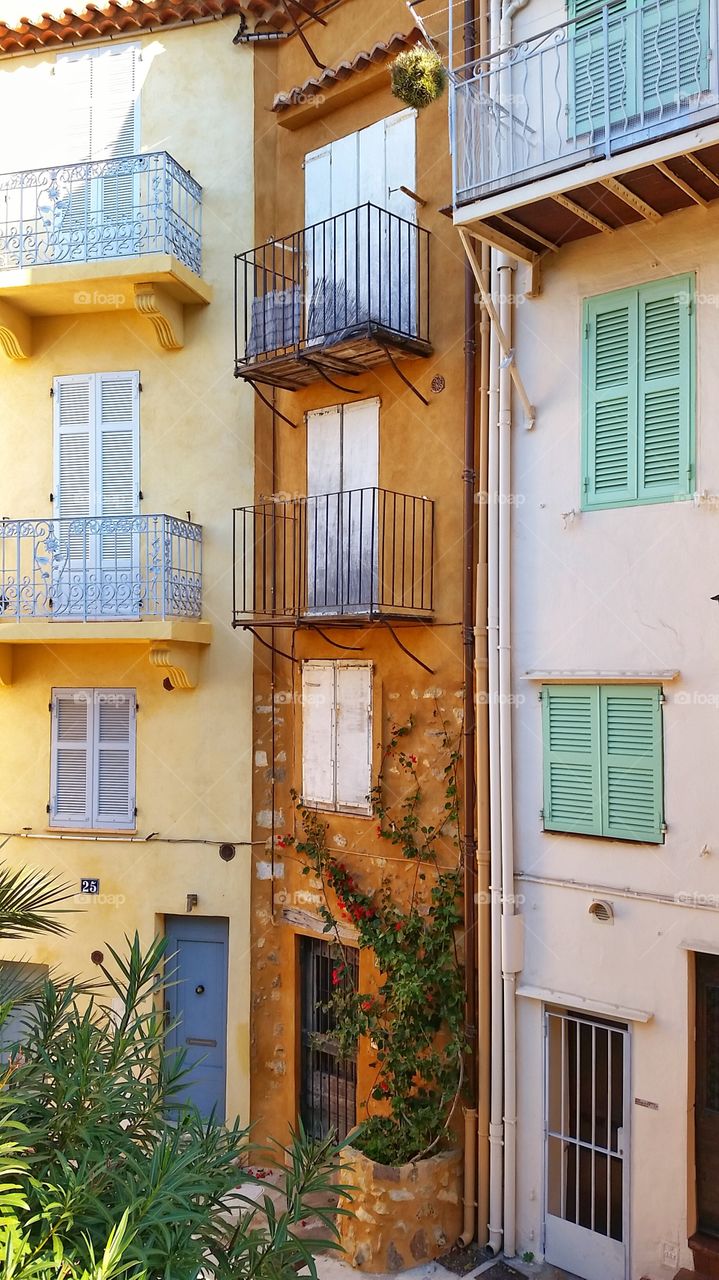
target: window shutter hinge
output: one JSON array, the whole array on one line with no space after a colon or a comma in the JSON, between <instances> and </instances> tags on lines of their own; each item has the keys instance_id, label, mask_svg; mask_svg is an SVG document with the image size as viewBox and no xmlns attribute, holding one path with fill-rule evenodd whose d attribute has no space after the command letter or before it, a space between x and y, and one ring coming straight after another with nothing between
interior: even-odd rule
<instances>
[{"instance_id":1,"label":"window shutter hinge","mask_svg":"<svg viewBox=\"0 0 719 1280\"><path fill-rule=\"evenodd\" d=\"M139 502L144 500L144 495L142 490L138 490L138 498Z\"/></svg>"},{"instance_id":2,"label":"window shutter hinge","mask_svg":"<svg viewBox=\"0 0 719 1280\"><path fill-rule=\"evenodd\" d=\"M589 492L589 477L585 476L583 481L583 485L585 494Z\"/></svg>"},{"instance_id":3,"label":"window shutter hinge","mask_svg":"<svg viewBox=\"0 0 719 1280\"><path fill-rule=\"evenodd\" d=\"M541 702L543 699L544 695L544 691L540 688L537 694L538 700Z\"/></svg>"},{"instance_id":4,"label":"window shutter hinge","mask_svg":"<svg viewBox=\"0 0 719 1280\"><path fill-rule=\"evenodd\" d=\"M539 812L540 821L544 822L545 820L545 811L542 807Z\"/></svg>"},{"instance_id":5,"label":"window shutter hinge","mask_svg":"<svg viewBox=\"0 0 719 1280\"><path fill-rule=\"evenodd\" d=\"M135 707L136 712L139 712L140 708L140 706L139 702L136 702Z\"/></svg>"},{"instance_id":6,"label":"window shutter hinge","mask_svg":"<svg viewBox=\"0 0 719 1280\"><path fill-rule=\"evenodd\" d=\"M658 700L659 704L664 704L667 700L664 692L661 688L658 692Z\"/></svg>"},{"instance_id":7,"label":"window shutter hinge","mask_svg":"<svg viewBox=\"0 0 719 1280\"><path fill-rule=\"evenodd\" d=\"M51 812L51 806L49 802L46 806L46 811L49 815Z\"/></svg>"},{"instance_id":8,"label":"window shutter hinge","mask_svg":"<svg viewBox=\"0 0 719 1280\"><path fill-rule=\"evenodd\" d=\"M662 834L666 834L668 831L668 827L667 823L663 821L660 825L660 830Z\"/></svg>"},{"instance_id":9,"label":"window shutter hinge","mask_svg":"<svg viewBox=\"0 0 719 1280\"><path fill-rule=\"evenodd\" d=\"M694 307L693 299L690 297L688 301L688 314L690 317L693 313L693 305Z\"/></svg>"},{"instance_id":10,"label":"window shutter hinge","mask_svg":"<svg viewBox=\"0 0 719 1280\"><path fill-rule=\"evenodd\" d=\"M51 398L54 397L54 387L51 385L49 393Z\"/></svg>"},{"instance_id":11,"label":"window shutter hinge","mask_svg":"<svg viewBox=\"0 0 719 1280\"><path fill-rule=\"evenodd\" d=\"M51 714L53 709L53 704L51 700L48 704L48 710Z\"/></svg>"},{"instance_id":12,"label":"window shutter hinge","mask_svg":"<svg viewBox=\"0 0 719 1280\"><path fill-rule=\"evenodd\" d=\"M143 386L142 382L138 382L138 392L141 393L143 392Z\"/></svg>"},{"instance_id":13,"label":"window shutter hinge","mask_svg":"<svg viewBox=\"0 0 719 1280\"><path fill-rule=\"evenodd\" d=\"M138 814L138 809L136 805L133 810L133 814L136 818Z\"/></svg>"},{"instance_id":14,"label":"window shutter hinge","mask_svg":"<svg viewBox=\"0 0 719 1280\"><path fill-rule=\"evenodd\" d=\"M589 339L590 333L590 323L586 321L585 326L585 339Z\"/></svg>"},{"instance_id":15,"label":"window shutter hinge","mask_svg":"<svg viewBox=\"0 0 719 1280\"><path fill-rule=\"evenodd\" d=\"M50 492L49 497L50 503L53 505L55 500L53 492Z\"/></svg>"}]
</instances>

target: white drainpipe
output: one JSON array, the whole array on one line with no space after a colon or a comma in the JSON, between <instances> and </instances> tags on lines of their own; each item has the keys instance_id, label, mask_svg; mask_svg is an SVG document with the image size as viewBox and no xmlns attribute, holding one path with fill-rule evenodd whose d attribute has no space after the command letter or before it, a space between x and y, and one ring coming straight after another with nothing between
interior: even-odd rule
<instances>
[{"instance_id":1,"label":"white drainpipe","mask_svg":"<svg viewBox=\"0 0 719 1280\"><path fill-rule=\"evenodd\" d=\"M502 880L502 980L504 1003L504 1254L512 1258L516 1251L516 1008L515 997L516 973L521 966L521 919L515 915L513 809L512 734L513 705L511 671L511 509L512 385L509 364L511 354L500 363L498 416L499 452L498 514L499 518L499 680L501 841ZM499 318L511 352L512 347L514 271L509 258L500 254L498 270L499 284Z\"/></svg>"},{"instance_id":2,"label":"white drainpipe","mask_svg":"<svg viewBox=\"0 0 719 1280\"><path fill-rule=\"evenodd\" d=\"M488 679L489 717L491 953L491 1074L489 1130L490 1152L489 1195L489 1246L496 1255L502 1246L503 1192L503 1042L501 916L502 885L501 832L499 688L499 505L498 500L499 474L499 372L500 350L496 330L491 326L489 379L488 502L487 556L488 560ZM492 274L492 292L495 309L498 303L498 274L495 268Z\"/></svg>"},{"instance_id":3,"label":"white drainpipe","mask_svg":"<svg viewBox=\"0 0 719 1280\"><path fill-rule=\"evenodd\" d=\"M488 667L491 836L491 999L490 1189L489 1246L495 1254L502 1248L508 1258L516 1254L516 975L522 966L522 919L515 914L513 817L511 639L511 465L512 385L508 358L503 358L494 326L491 334L490 365L488 466ZM493 252L492 297L510 352L512 347L514 271L511 257ZM513 17L529 0L490 0L490 48L493 52L511 45ZM502 67L498 59L496 92L502 97Z\"/></svg>"}]
</instances>

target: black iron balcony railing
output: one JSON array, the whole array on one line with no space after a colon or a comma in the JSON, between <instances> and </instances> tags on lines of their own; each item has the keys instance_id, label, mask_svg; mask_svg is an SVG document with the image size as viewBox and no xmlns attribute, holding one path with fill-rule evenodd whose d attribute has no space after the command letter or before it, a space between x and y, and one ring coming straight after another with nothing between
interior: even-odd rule
<instances>
[{"instance_id":1,"label":"black iron balcony railing","mask_svg":"<svg viewBox=\"0 0 719 1280\"><path fill-rule=\"evenodd\" d=\"M0 624L47 619L66 622L129 619L200 618L202 609L202 527L167 515L132 515L108 517L59 517L55 519L0 520Z\"/></svg>"},{"instance_id":2,"label":"black iron balcony railing","mask_svg":"<svg viewBox=\"0 0 719 1280\"><path fill-rule=\"evenodd\" d=\"M375 487L289 500L270 500L234 511L234 624L256 619L286 623L305 618L345 619L353 617L429 617L433 611L434 510L432 501Z\"/></svg>"},{"instance_id":3,"label":"black iron balcony railing","mask_svg":"<svg viewBox=\"0 0 719 1280\"><path fill-rule=\"evenodd\" d=\"M172 254L196 274L201 275L201 233L202 187L169 154L158 152L0 175L0 270L69 263L81 263L154 254Z\"/></svg>"},{"instance_id":4,"label":"black iron balcony railing","mask_svg":"<svg viewBox=\"0 0 719 1280\"><path fill-rule=\"evenodd\" d=\"M340 356L361 366L384 345L415 354L429 354L429 232L415 223L368 203L236 256L235 300L236 304L236 372L278 380L277 365L304 362L307 373L331 346L335 362Z\"/></svg>"},{"instance_id":5,"label":"black iron balcony railing","mask_svg":"<svg viewBox=\"0 0 719 1280\"><path fill-rule=\"evenodd\" d=\"M613 0L568 21L453 71L452 114L455 195L458 203L482 197L706 123L719 117L719 6L716 0L639 0L634 4Z\"/></svg>"}]
</instances>

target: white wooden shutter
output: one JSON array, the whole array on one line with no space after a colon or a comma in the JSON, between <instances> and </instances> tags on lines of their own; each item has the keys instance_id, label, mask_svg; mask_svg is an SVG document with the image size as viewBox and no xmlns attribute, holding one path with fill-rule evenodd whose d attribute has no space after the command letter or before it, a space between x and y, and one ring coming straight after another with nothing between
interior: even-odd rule
<instances>
[{"instance_id":1,"label":"white wooden shutter","mask_svg":"<svg viewBox=\"0 0 719 1280\"><path fill-rule=\"evenodd\" d=\"M136 514L138 507L139 481L139 372L113 372L98 374L95 379L95 396L97 432L96 458L97 470L96 514L110 517Z\"/></svg>"},{"instance_id":2,"label":"white wooden shutter","mask_svg":"<svg viewBox=\"0 0 719 1280\"><path fill-rule=\"evenodd\" d=\"M89 52L78 53L73 51L57 56L55 72L55 82L57 90L56 110L59 125L58 134L62 149L60 160L64 165L86 162L92 158L91 128L92 76L93 55Z\"/></svg>"},{"instance_id":3,"label":"white wooden shutter","mask_svg":"<svg viewBox=\"0 0 719 1280\"><path fill-rule=\"evenodd\" d=\"M372 725L372 668L370 664L336 663L336 789L337 807L366 813L370 812Z\"/></svg>"},{"instance_id":4,"label":"white wooden shutter","mask_svg":"<svg viewBox=\"0 0 719 1280\"><path fill-rule=\"evenodd\" d=\"M94 390L92 374L54 378L53 386L54 432L54 501L56 514L61 518L84 517L94 514L91 509L94 497L92 432L94 428Z\"/></svg>"},{"instance_id":5,"label":"white wooden shutter","mask_svg":"<svg viewBox=\"0 0 719 1280\"><path fill-rule=\"evenodd\" d=\"M342 467L341 490L346 491L378 486L379 417L380 403L379 397L365 400L352 402L342 406Z\"/></svg>"},{"instance_id":6,"label":"white wooden shutter","mask_svg":"<svg viewBox=\"0 0 719 1280\"><path fill-rule=\"evenodd\" d=\"M52 693L51 777L50 826L81 828L90 827L92 822L92 759L91 744L92 722L92 691L85 689L58 689Z\"/></svg>"},{"instance_id":7,"label":"white wooden shutter","mask_svg":"<svg viewBox=\"0 0 719 1280\"><path fill-rule=\"evenodd\" d=\"M335 804L335 664L309 661L302 665L302 796L305 803L331 809Z\"/></svg>"},{"instance_id":8,"label":"white wooden shutter","mask_svg":"<svg viewBox=\"0 0 719 1280\"><path fill-rule=\"evenodd\" d=\"M416 113L412 108L392 116L384 120L384 163L387 191L382 207L410 221L417 221L417 203L400 190L401 185L416 191Z\"/></svg>"},{"instance_id":9,"label":"white wooden shutter","mask_svg":"<svg viewBox=\"0 0 719 1280\"><path fill-rule=\"evenodd\" d=\"M305 189L305 226L309 227L331 216L332 211L331 194L331 144L307 154L304 163Z\"/></svg>"},{"instance_id":10,"label":"white wooden shutter","mask_svg":"<svg viewBox=\"0 0 719 1280\"><path fill-rule=\"evenodd\" d=\"M135 717L136 695L134 690L96 689L94 693L94 751L93 824L98 828L133 828L135 824Z\"/></svg>"},{"instance_id":11,"label":"white wooden shutter","mask_svg":"<svg viewBox=\"0 0 719 1280\"><path fill-rule=\"evenodd\" d=\"M325 495L340 492L342 484L341 445L341 407L335 406L327 409L309 412L307 416L307 491L309 496Z\"/></svg>"},{"instance_id":12,"label":"white wooden shutter","mask_svg":"<svg viewBox=\"0 0 719 1280\"><path fill-rule=\"evenodd\" d=\"M125 45L115 48L74 51L58 55L56 65L57 104L58 116L62 123L63 163L110 159L135 153L139 148L139 113L138 72L139 45Z\"/></svg>"}]
</instances>

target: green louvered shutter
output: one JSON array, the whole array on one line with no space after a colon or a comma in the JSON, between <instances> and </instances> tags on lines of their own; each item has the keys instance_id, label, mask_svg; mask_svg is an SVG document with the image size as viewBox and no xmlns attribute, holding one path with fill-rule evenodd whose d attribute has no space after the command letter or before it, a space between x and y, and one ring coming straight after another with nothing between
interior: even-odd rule
<instances>
[{"instance_id":1,"label":"green louvered shutter","mask_svg":"<svg viewBox=\"0 0 719 1280\"><path fill-rule=\"evenodd\" d=\"M691 494L693 484L693 391L692 278L688 276L643 287L639 292L638 481L638 497L640 501Z\"/></svg>"},{"instance_id":2,"label":"green louvered shutter","mask_svg":"<svg viewBox=\"0 0 719 1280\"><path fill-rule=\"evenodd\" d=\"M600 691L602 778L602 829L605 836L661 843L663 839L663 775L660 689L653 687L601 686Z\"/></svg>"},{"instance_id":3,"label":"green louvered shutter","mask_svg":"<svg viewBox=\"0 0 719 1280\"><path fill-rule=\"evenodd\" d=\"M557 686L544 686L542 693L544 758L544 829L587 834L601 834L598 689L594 686Z\"/></svg>"},{"instance_id":4,"label":"green louvered shutter","mask_svg":"<svg viewBox=\"0 0 719 1280\"><path fill-rule=\"evenodd\" d=\"M570 95L570 130L574 136L590 133L603 136L606 130L605 42L608 47L608 66L610 123L626 122L635 112L636 82L634 66L635 21L626 15L634 8L633 0L610 4L605 15L599 0L570 0L569 16L577 21L570 31L571 90Z\"/></svg>"},{"instance_id":5,"label":"green louvered shutter","mask_svg":"<svg viewBox=\"0 0 719 1280\"><path fill-rule=\"evenodd\" d=\"M709 0L652 0L643 6L641 13L641 104L643 118L649 122L653 112L665 120L672 108L677 112L682 101L709 88Z\"/></svg>"},{"instance_id":6,"label":"green louvered shutter","mask_svg":"<svg viewBox=\"0 0 719 1280\"><path fill-rule=\"evenodd\" d=\"M636 443L637 399L636 374L637 337L637 290L628 290L588 300L585 313L584 387L584 506L616 505L635 499L637 491L636 470Z\"/></svg>"}]
</instances>

